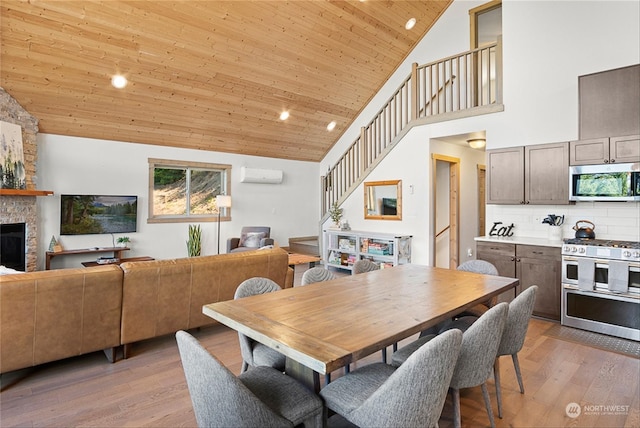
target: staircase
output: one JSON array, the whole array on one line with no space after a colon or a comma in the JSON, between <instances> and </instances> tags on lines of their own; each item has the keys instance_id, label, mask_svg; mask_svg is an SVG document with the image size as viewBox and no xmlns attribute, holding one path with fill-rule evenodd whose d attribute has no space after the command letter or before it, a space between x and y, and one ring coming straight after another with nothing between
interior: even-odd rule
<instances>
[{"instance_id":1,"label":"staircase","mask_svg":"<svg viewBox=\"0 0 640 428\"><path fill-rule=\"evenodd\" d=\"M321 179L323 193L321 202L322 222L327 221L329 208L335 203L340 206L344 201L395 146L413 126L421 125L464 117L502 111L502 43L500 39L495 43L420 66L414 63L410 74L369 123L361 128L359 136Z\"/></svg>"}]
</instances>

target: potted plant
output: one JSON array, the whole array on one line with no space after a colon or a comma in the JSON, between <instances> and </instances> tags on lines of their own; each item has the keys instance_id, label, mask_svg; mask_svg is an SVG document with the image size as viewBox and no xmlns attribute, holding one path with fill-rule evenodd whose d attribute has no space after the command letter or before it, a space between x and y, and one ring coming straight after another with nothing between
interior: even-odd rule
<instances>
[{"instance_id":1,"label":"potted plant","mask_svg":"<svg viewBox=\"0 0 640 428\"><path fill-rule=\"evenodd\" d=\"M338 207L336 202L334 202L334 203L328 212L332 220L337 228L340 228L340 221L342 217L343 213L343 208Z\"/></svg>"},{"instance_id":2,"label":"potted plant","mask_svg":"<svg viewBox=\"0 0 640 428\"><path fill-rule=\"evenodd\" d=\"M189 225L189 238L186 242L187 244L188 256L191 257L200 256L201 252L201 230L200 225Z\"/></svg>"},{"instance_id":3,"label":"potted plant","mask_svg":"<svg viewBox=\"0 0 640 428\"><path fill-rule=\"evenodd\" d=\"M117 245L115 246L120 247L127 247L130 242L131 242L130 238L126 236L121 236L123 237L118 237L116 241Z\"/></svg>"}]
</instances>

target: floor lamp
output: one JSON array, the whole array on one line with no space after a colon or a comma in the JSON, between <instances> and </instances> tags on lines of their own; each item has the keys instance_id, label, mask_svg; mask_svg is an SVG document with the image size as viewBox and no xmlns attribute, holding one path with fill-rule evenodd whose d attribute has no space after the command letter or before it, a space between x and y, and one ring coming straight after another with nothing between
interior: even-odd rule
<instances>
[{"instance_id":1,"label":"floor lamp","mask_svg":"<svg viewBox=\"0 0 640 428\"><path fill-rule=\"evenodd\" d=\"M222 208L231 208L231 197L227 195L216 195L216 202L218 213L218 234L217 238L218 242L218 254L220 254L220 220Z\"/></svg>"}]
</instances>

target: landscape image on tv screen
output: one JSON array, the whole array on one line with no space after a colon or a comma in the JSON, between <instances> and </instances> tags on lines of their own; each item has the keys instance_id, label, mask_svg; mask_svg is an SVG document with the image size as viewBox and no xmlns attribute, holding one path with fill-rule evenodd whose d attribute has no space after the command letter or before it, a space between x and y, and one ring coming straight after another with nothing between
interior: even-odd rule
<instances>
[{"instance_id":1,"label":"landscape image on tv screen","mask_svg":"<svg viewBox=\"0 0 640 428\"><path fill-rule=\"evenodd\" d=\"M98 234L125 233L137 232L137 196L114 196L92 195L61 195L61 214L60 235Z\"/></svg>"}]
</instances>

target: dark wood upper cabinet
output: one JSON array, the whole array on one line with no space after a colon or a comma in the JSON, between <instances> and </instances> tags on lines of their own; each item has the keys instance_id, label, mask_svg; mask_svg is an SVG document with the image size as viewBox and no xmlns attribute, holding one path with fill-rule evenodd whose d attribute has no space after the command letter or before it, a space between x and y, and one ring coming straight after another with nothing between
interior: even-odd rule
<instances>
[{"instance_id":1,"label":"dark wood upper cabinet","mask_svg":"<svg viewBox=\"0 0 640 428\"><path fill-rule=\"evenodd\" d=\"M569 162L568 143L563 142L559 143L525 146L525 204L541 204L556 205L569 204Z\"/></svg>"},{"instance_id":2,"label":"dark wood upper cabinet","mask_svg":"<svg viewBox=\"0 0 640 428\"><path fill-rule=\"evenodd\" d=\"M640 135L630 135L632 136L613 137L609 138L605 137L601 138L575 141L570 142L570 165L585 165L609 163L629 163L640 162Z\"/></svg>"},{"instance_id":3,"label":"dark wood upper cabinet","mask_svg":"<svg viewBox=\"0 0 640 428\"><path fill-rule=\"evenodd\" d=\"M524 201L524 147L512 147L503 149L490 150L486 150L487 162L486 178L487 184L487 204L522 204Z\"/></svg>"},{"instance_id":4,"label":"dark wood upper cabinet","mask_svg":"<svg viewBox=\"0 0 640 428\"><path fill-rule=\"evenodd\" d=\"M586 75L579 77L579 140L586 140L604 137L612 137L634 135L640 134L640 64Z\"/></svg>"},{"instance_id":5,"label":"dark wood upper cabinet","mask_svg":"<svg viewBox=\"0 0 640 428\"><path fill-rule=\"evenodd\" d=\"M569 161L568 142L536 145L492 150L487 150L487 204L529 204L554 205L569 204L569 182L568 171Z\"/></svg>"}]
</instances>

